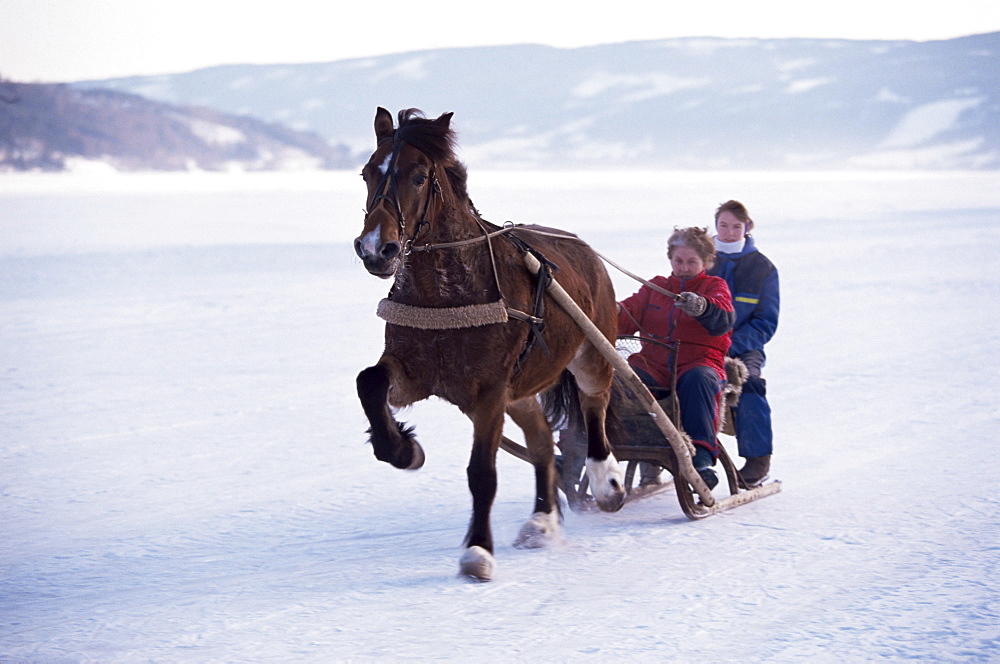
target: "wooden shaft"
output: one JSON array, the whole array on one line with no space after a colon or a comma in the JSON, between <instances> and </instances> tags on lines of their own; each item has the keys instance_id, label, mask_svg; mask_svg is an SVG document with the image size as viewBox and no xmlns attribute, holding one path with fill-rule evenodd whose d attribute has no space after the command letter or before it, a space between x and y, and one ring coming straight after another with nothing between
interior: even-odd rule
<instances>
[{"instance_id":1,"label":"wooden shaft","mask_svg":"<svg viewBox=\"0 0 1000 664\"><path fill-rule=\"evenodd\" d=\"M554 278L549 281L548 292L556 301L579 326L589 340L615 369L639 398L641 403L652 417L654 422L667 439L673 449L678 461L678 469L682 476L697 492L703 505L710 507L714 505L715 499L710 490L693 466L690 445L672 423L648 389L614 347ZM524 253L524 259L527 267L534 274L538 274L541 266L537 258L529 253Z\"/></svg>"}]
</instances>

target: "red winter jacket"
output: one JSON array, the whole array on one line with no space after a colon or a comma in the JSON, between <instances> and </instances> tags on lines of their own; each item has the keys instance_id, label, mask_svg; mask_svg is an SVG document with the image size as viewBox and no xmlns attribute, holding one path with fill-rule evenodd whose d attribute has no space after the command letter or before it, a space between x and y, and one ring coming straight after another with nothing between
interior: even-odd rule
<instances>
[{"instance_id":1,"label":"red winter jacket","mask_svg":"<svg viewBox=\"0 0 1000 664\"><path fill-rule=\"evenodd\" d=\"M707 275L704 271L695 277L684 281L674 276L666 277L658 276L651 280L654 284L674 293L694 292L706 298L709 304L705 313L696 318L682 311L672 299L644 285L637 292L620 303L618 322L618 334L635 334L669 343L679 342L677 362L678 377L693 366L704 365L715 369L721 379L725 379L724 359L730 347L731 330L735 316L729 288L722 278ZM669 386L673 383L670 372L673 361L672 351L655 344L644 344L641 351L630 356L629 363L650 373L661 386Z\"/></svg>"}]
</instances>

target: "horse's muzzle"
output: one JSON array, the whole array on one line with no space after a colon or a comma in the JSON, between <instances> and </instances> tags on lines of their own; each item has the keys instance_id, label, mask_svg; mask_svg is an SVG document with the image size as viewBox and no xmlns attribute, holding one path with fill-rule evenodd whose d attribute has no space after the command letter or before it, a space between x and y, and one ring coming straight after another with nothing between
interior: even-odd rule
<instances>
[{"instance_id":1,"label":"horse's muzzle","mask_svg":"<svg viewBox=\"0 0 1000 664\"><path fill-rule=\"evenodd\" d=\"M387 242L373 248L365 244L360 237L354 240L354 246L356 253L362 261L369 273L380 278L389 278L395 273L401 259L402 248L399 242L393 241Z\"/></svg>"}]
</instances>

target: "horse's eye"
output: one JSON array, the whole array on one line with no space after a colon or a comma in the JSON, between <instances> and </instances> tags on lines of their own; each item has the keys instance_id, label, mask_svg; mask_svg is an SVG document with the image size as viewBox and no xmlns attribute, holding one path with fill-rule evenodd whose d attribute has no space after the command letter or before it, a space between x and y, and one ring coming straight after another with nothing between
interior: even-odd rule
<instances>
[{"instance_id":1,"label":"horse's eye","mask_svg":"<svg viewBox=\"0 0 1000 664\"><path fill-rule=\"evenodd\" d=\"M413 176L413 182L414 186L422 186L426 183L427 179L428 179L426 175L418 174Z\"/></svg>"}]
</instances>

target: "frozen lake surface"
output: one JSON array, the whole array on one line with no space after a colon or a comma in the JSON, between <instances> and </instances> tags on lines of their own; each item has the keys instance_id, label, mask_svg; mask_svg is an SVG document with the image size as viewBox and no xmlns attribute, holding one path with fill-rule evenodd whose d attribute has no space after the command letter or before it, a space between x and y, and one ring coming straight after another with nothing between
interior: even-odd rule
<instances>
[{"instance_id":1,"label":"frozen lake surface","mask_svg":"<svg viewBox=\"0 0 1000 664\"><path fill-rule=\"evenodd\" d=\"M704 521L688 522L670 493L627 505L619 514L565 513L565 542L544 551L521 551L510 545L533 504L531 467L501 453L499 491L493 515L499 578L490 584L468 584L454 576L471 503L464 479L472 427L454 407L433 399L406 411L429 457L420 472L404 473L374 460L354 385L355 374L380 356L382 324L373 311L389 284L367 275L350 246L360 227L365 189L356 173L225 175L3 175L0 182L0 661L210 661L453 660L840 661L878 660L996 661L1000 652L1000 492L997 479L1000 400L992 381L998 372L1000 175L991 173L478 173L472 169L469 192L486 218L555 225L578 233L608 257L647 277L667 271L664 244L673 226L710 225L715 205L732 197L745 201L756 221L758 245L782 270L782 320L765 369L775 420L774 476L783 480L783 493ZM628 277L612 274L621 298L638 288Z\"/></svg>"}]
</instances>

